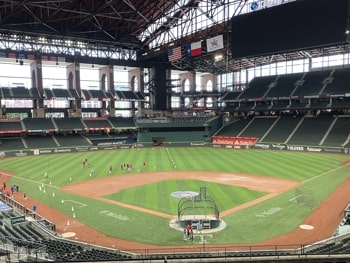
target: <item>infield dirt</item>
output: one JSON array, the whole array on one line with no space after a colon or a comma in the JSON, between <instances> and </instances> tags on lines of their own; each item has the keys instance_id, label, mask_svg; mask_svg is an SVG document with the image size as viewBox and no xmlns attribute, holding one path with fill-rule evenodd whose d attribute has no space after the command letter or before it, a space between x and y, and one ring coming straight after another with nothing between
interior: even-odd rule
<instances>
[{"instance_id":1,"label":"infield dirt","mask_svg":"<svg viewBox=\"0 0 350 263\"><path fill-rule=\"evenodd\" d=\"M148 213L155 213L156 215L171 219L174 216L105 199L100 196L116 192L122 189L133 187L154 182L161 180L191 178L206 181L212 181L246 187L253 190L268 192L268 194L263 197L226 211L221 211L221 216L224 216L277 195L280 193L299 186L298 182L261 176L242 174L219 173L207 172L156 172L158 173L131 174L119 176L112 176L95 179L91 181L74 184L63 187L62 190L85 196L93 197L105 201L111 202ZM336 189L325 201L315 208L312 214L303 221L302 225L313 226L309 228L297 227L291 232L287 234L275 237L252 245L280 245L310 244L330 237L335 231L343 217L343 211L349 202L348 189L350 189L350 177L345 182ZM56 229L59 234L65 235L70 239L93 244L122 250L155 249L160 247L152 245L128 241L109 237L79 222L73 218L65 215L44 204L39 202L28 196L25 199L22 192L14 193L14 198L30 209L35 203L40 209L40 214L56 225ZM0 176L0 181L7 181L12 177L10 173L3 171ZM105 189L109 189L107 193ZM168 247L161 247L164 249Z\"/></svg>"}]
</instances>

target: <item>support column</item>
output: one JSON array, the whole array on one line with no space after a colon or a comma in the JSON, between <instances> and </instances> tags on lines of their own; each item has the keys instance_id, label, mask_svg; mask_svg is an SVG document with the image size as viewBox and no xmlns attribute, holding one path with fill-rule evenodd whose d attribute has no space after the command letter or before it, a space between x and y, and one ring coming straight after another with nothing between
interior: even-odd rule
<instances>
[{"instance_id":1,"label":"support column","mask_svg":"<svg viewBox=\"0 0 350 263\"><path fill-rule=\"evenodd\" d=\"M189 100L189 104L192 108L193 104L193 96L191 95L195 89L195 77L192 72L185 72L187 73L180 74L181 88L182 94L185 93L190 95L182 95L181 98L181 105L186 106L185 103L185 99L188 98ZM189 83L189 90L185 90L185 83L187 79Z\"/></svg>"},{"instance_id":2,"label":"support column","mask_svg":"<svg viewBox=\"0 0 350 263\"><path fill-rule=\"evenodd\" d=\"M171 95L172 91L171 93L171 88L169 88L169 85L166 85L165 90L166 88L166 103L168 111L170 108L171 110L171 99L172 99ZM171 81L171 69L166 69L166 79Z\"/></svg>"},{"instance_id":3,"label":"support column","mask_svg":"<svg viewBox=\"0 0 350 263\"><path fill-rule=\"evenodd\" d=\"M145 73L144 68L140 68L140 74L139 87L139 91L143 94L144 94L145 84L145 77L146 77ZM143 112L142 112L145 107L145 103L144 101L140 101L139 104L139 112L138 112L140 116L143 116Z\"/></svg>"},{"instance_id":4,"label":"support column","mask_svg":"<svg viewBox=\"0 0 350 263\"><path fill-rule=\"evenodd\" d=\"M196 92L196 72L194 69L192 72L192 84L190 88L192 95L192 106L194 107L198 107L199 105L199 99Z\"/></svg>"},{"instance_id":5,"label":"support column","mask_svg":"<svg viewBox=\"0 0 350 263\"><path fill-rule=\"evenodd\" d=\"M166 68L164 65L158 65L153 68L152 73L153 71L154 89L154 103L152 106L154 111L155 110L159 110L164 111L168 109L167 107L167 103L166 82L166 76L167 78L166 71L167 73Z\"/></svg>"},{"instance_id":6,"label":"support column","mask_svg":"<svg viewBox=\"0 0 350 263\"><path fill-rule=\"evenodd\" d=\"M114 84L114 69L113 65L106 65L106 66L99 69L99 77L100 89L104 91L110 91L115 97ZM115 117L115 103L114 105L115 99L113 98L109 101L103 101L102 104L102 116L108 116Z\"/></svg>"},{"instance_id":7,"label":"support column","mask_svg":"<svg viewBox=\"0 0 350 263\"><path fill-rule=\"evenodd\" d=\"M0 100L0 117L1 119L6 117L6 107L2 106L1 99Z\"/></svg>"},{"instance_id":8,"label":"support column","mask_svg":"<svg viewBox=\"0 0 350 263\"><path fill-rule=\"evenodd\" d=\"M144 91L144 69L142 68L135 68L137 69L130 70L128 76L129 74L128 79L131 86L131 90L135 92L139 91L139 92L143 93ZM132 116L135 116L137 110L137 115L143 115L142 110L144 107L144 102L142 101L134 101L136 102L132 102Z\"/></svg>"},{"instance_id":9,"label":"support column","mask_svg":"<svg viewBox=\"0 0 350 263\"><path fill-rule=\"evenodd\" d=\"M213 74L207 73L209 74L205 74L201 79L201 84L200 82L201 88L202 86L204 90L212 93L218 94L217 83L217 76ZM213 96L211 96L212 100L212 106L213 108L217 108L218 106L217 95ZM207 85L210 80L212 84L212 90L208 90L207 87ZM205 97L204 100L204 107L208 108L207 107L207 103L208 97Z\"/></svg>"},{"instance_id":10,"label":"support column","mask_svg":"<svg viewBox=\"0 0 350 263\"><path fill-rule=\"evenodd\" d=\"M68 117L81 117L82 115L81 102L81 96L80 75L80 65L77 61L67 66L66 72L67 76L67 85L68 89L76 91L80 98L77 99L73 101L70 101L70 106L69 110Z\"/></svg>"},{"instance_id":11,"label":"support column","mask_svg":"<svg viewBox=\"0 0 350 263\"><path fill-rule=\"evenodd\" d=\"M218 81L218 76L216 75L212 75L213 91L217 94L219 94ZM213 108L218 108L218 99L217 95L214 99L213 97Z\"/></svg>"},{"instance_id":12,"label":"support column","mask_svg":"<svg viewBox=\"0 0 350 263\"><path fill-rule=\"evenodd\" d=\"M129 70L128 73L128 83L130 83L130 90L134 92L139 90L139 86L140 72L139 68L135 68L137 69ZM136 107L137 102L133 101L131 101L131 115L135 117Z\"/></svg>"},{"instance_id":13,"label":"support column","mask_svg":"<svg viewBox=\"0 0 350 263\"><path fill-rule=\"evenodd\" d=\"M43 95L44 95L42 75L42 63L41 56L40 58L36 58L30 65L31 75L31 79L32 87L37 87L38 91L40 95L40 98L33 101L33 117L36 118L44 118L45 116L44 103L44 99Z\"/></svg>"}]
</instances>

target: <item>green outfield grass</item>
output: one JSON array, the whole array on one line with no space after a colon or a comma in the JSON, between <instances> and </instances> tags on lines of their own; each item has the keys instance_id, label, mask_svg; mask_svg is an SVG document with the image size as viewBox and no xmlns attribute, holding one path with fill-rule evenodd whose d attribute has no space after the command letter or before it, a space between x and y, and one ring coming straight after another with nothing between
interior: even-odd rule
<instances>
[{"instance_id":1,"label":"green outfield grass","mask_svg":"<svg viewBox=\"0 0 350 263\"><path fill-rule=\"evenodd\" d=\"M342 183L350 174L350 169L341 165L344 161L348 160L348 156L344 155L274 151L218 149L210 148L172 148L147 148L138 150L134 149L39 156L31 157L7 158L0 161L0 169L14 172L10 184L20 185L20 191L24 191L29 195L70 216L74 216L80 221L110 236L158 245L174 245L187 244L182 239L182 233L169 227L170 220L105 202L60 191L61 186L92 179L89 174L92 167L94 171L94 177L119 176L128 173L139 173L163 171L206 171L262 175L280 178L285 178L303 183L304 190L313 194L308 203L302 204L289 201L295 197L294 189L278 196L224 217L227 227L213 236L209 242L213 244L223 244L252 243L291 231L307 217L319 203L320 203ZM246 202L265 194L240 187L205 182L188 179L163 181L124 190L108 196L108 198L162 212L176 215L177 200L170 197L171 191L184 190L198 191L200 186L206 185L208 195L214 198L222 211ZM133 163L133 172L120 169L120 163ZM91 167L83 167L80 162L87 157ZM109 174L109 165L113 165L113 173ZM43 176L47 170L49 178ZM143 166L145 160L147 165Z\"/></svg>"}]
</instances>

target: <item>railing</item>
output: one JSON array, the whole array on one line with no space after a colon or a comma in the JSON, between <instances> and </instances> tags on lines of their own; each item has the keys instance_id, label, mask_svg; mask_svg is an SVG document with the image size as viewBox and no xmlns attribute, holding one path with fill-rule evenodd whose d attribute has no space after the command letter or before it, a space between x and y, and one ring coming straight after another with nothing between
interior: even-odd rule
<instances>
[{"instance_id":1,"label":"railing","mask_svg":"<svg viewBox=\"0 0 350 263\"><path fill-rule=\"evenodd\" d=\"M27 217L30 217L35 221L41 224L43 228L44 228L50 231L56 231L56 227L55 224L49 221L45 218L41 216L41 215L30 209L26 207L12 198L2 193L0 193L0 199L7 204L12 207L15 208Z\"/></svg>"}]
</instances>

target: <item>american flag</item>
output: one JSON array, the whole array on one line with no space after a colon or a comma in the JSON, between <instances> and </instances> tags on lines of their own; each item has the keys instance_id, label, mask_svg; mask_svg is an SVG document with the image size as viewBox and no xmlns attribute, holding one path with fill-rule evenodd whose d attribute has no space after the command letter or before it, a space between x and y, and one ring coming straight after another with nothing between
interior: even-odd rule
<instances>
[{"instance_id":1,"label":"american flag","mask_svg":"<svg viewBox=\"0 0 350 263\"><path fill-rule=\"evenodd\" d=\"M170 62L181 59L182 56L181 51L181 47L174 47L176 48L168 49L168 58Z\"/></svg>"}]
</instances>

